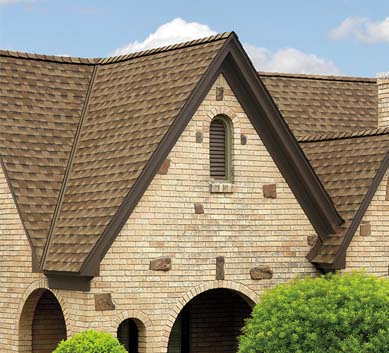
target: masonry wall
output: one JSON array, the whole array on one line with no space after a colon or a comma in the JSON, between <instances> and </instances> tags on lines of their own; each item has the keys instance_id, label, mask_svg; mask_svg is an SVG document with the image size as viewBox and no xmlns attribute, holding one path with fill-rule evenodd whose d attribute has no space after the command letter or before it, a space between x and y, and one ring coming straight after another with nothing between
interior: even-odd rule
<instances>
[{"instance_id":1,"label":"masonry wall","mask_svg":"<svg viewBox=\"0 0 389 353\"><path fill-rule=\"evenodd\" d=\"M374 197L363 218L360 226L355 234L347 252L346 263L347 271L358 269L365 269L367 273L371 273L380 276L388 277L389 263L389 198L387 198L388 172L381 182Z\"/></svg>"},{"instance_id":2,"label":"masonry wall","mask_svg":"<svg viewBox=\"0 0 389 353\"><path fill-rule=\"evenodd\" d=\"M100 275L92 281L91 292L53 291L62 306L69 335L88 328L97 328L116 334L119 323L129 317L138 319L144 326L140 331L140 353L165 353L171 328L181 308L195 296L208 289L219 287L229 288L241 293L252 301L257 301L264 289L293 278L297 275L317 275L316 269L304 258L308 252L307 236L315 234L312 227L226 82L220 76L169 155L170 165L167 174L157 174L153 181L101 264ZM43 276L31 273L30 249L4 177L0 174L0 351L17 351L18 322L23 303L35 289L47 286ZM234 126L233 147L233 183L223 187L230 192L211 193L209 171L209 127L212 117L221 113L231 117ZM172 257L172 268L169 272L149 271L150 261L161 256ZM110 292L115 310L95 310L94 294ZM269 266L273 272L273 279L251 280L250 269L255 266ZM225 280L216 280L216 256L225 256ZM276 184L277 198L264 198L263 185ZM224 87L224 100L216 101L216 87ZM195 214L195 202L203 206L205 214ZM196 133L203 136L202 142L196 142ZM242 133L248 142L242 145Z\"/></svg>"}]
</instances>

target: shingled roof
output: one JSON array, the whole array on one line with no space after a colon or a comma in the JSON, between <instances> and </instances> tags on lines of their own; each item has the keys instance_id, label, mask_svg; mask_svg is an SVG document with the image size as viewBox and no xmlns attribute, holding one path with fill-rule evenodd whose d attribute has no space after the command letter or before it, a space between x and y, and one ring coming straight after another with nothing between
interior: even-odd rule
<instances>
[{"instance_id":1,"label":"shingled roof","mask_svg":"<svg viewBox=\"0 0 389 353\"><path fill-rule=\"evenodd\" d=\"M344 266L344 254L374 194L383 175L388 167L389 135L389 128L381 128L354 133L344 133L332 135L305 137L300 139L300 144L326 189L329 193L339 213L345 221L341 231L316 245L309 255L311 261L320 265L324 268L329 267L339 268Z\"/></svg>"},{"instance_id":2,"label":"shingled roof","mask_svg":"<svg viewBox=\"0 0 389 353\"><path fill-rule=\"evenodd\" d=\"M308 255L312 262L332 268L337 266L352 237L352 231L373 191L376 180L385 166L388 137L388 130L368 130L377 126L377 96L375 80L369 79L262 73L258 76L234 33L225 33L204 39L112 58L90 59L59 57L0 51L0 151L1 163L32 248L35 264L51 279L61 276L82 276L90 278L98 273L98 265L206 94L219 75L223 74L321 239Z\"/></svg>"},{"instance_id":3,"label":"shingled roof","mask_svg":"<svg viewBox=\"0 0 389 353\"><path fill-rule=\"evenodd\" d=\"M296 74L270 73L259 72L259 75L264 83L295 136L299 137L309 135L326 134L330 133L335 134L343 132L356 132L364 130L377 128L377 90L376 79L352 77L331 76Z\"/></svg>"},{"instance_id":4,"label":"shingled roof","mask_svg":"<svg viewBox=\"0 0 389 353\"><path fill-rule=\"evenodd\" d=\"M234 33L226 33L212 37L119 57L102 59L85 59L47 56L0 51L0 126L1 130L0 153L3 168L33 250L36 264L52 281L59 276L81 276L90 278L98 273L98 265L206 94L221 73L229 82L250 119L319 235L323 237L337 229L342 220L288 127L258 76Z\"/></svg>"}]
</instances>

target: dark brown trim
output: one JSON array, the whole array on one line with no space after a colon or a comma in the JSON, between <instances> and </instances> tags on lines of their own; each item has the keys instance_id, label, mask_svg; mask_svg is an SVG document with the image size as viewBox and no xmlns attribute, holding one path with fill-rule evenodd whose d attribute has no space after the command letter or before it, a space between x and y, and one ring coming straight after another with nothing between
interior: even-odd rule
<instances>
[{"instance_id":1,"label":"dark brown trim","mask_svg":"<svg viewBox=\"0 0 389 353\"><path fill-rule=\"evenodd\" d=\"M24 230L26 234L31 250L31 257L32 267L31 269L33 273L36 273L41 272L40 269L39 264L40 262L37 255L36 254L32 241L24 221L20 208L17 201L16 195L13 189L12 184L7 171L5 164L1 155L0 156L0 164L4 175L13 200L17 210L20 219Z\"/></svg>"},{"instance_id":2,"label":"dark brown trim","mask_svg":"<svg viewBox=\"0 0 389 353\"><path fill-rule=\"evenodd\" d=\"M59 273L50 272L52 273L44 272L48 280L48 285L49 289L73 290L74 291L90 291L90 282L93 277L81 276L70 274L58 272Z\"/></svg>"},{"instance_id":3,"label":"dark brown trim","mask_svg":"<svg viewBox=\"0 0 389 353\"><path fill-rule=\"evenodd\" d=\"M235 40L231 46L230 54L223 65L222 71L239 101L268 150L312 224L320 238L324 239L330 234L336 233L339 227L344 221L338 213L332 201L286 123L266 88L257 76L254 68L239 42Z\"/></svg>"},{"instance_id":4,"label":"dark brown trim","mask_svg":"<svg viewBox=\"0 0 389 353\"><path fill-rule=\"evenodd\" d=\"M337 212L331 200L288 127L267 90L258 77L256 72L247 55L244 51L235 33L231 33L201 79L198 83L187 101L129 192L115 215L89 254L80 271L80 276L94 276L99 264L134 209L176 142L219 75L223 73L231 86L238 99L292 190L314 227L319 236L324 239L328 235L336 232L343 220Z\"/></svg>"},{"instance_id":5,"label":"dark brown trim","mask_svg":"<svg viewBox=\"0 0 389 353\"><path fill-rule=\"evenodd\" d=\"M51 224L49 229L48 234L43 252L41 261L40 265L41 269L44 269L46 262L47 255L49 252L52 236L55 230L55 227L58 219L66 189L70 173L73 165L74 157L76 153L79 140L85 117L89 106L89 102L93 89L98 67L94 66L92 71L90 80L83 106L81 113L79 122L76 130L71 150L69 156L62 183L61 187L56 204Z\"/></svg>"},{"instance_id":6,"label":"dark brown trim","mask_svg":"<svg viewBox=\"0 0 389 353\"><path fill-rule=\"evenodd\" d=\"M389 151L385 157L383 161L378 169L376 174L361 204L349 228L346 233L343 241L336 255L335 260L333 264L333 269L341 269L344 261L348 247L352 240L354 235L374 196L389 166Z\"/></svg>"},{"instance_id":7,"label":"dark brown trim","mask_svg":"<svg viewBox=\"0 0 389 353\"><path fill-rule=\"evenodd\" d=\"M334 258L333 263L314 263L317 268L327 271L339 270L346 268L346 256L347 250L361 221L375 194L389 166L389 151L385 157L378 170L359 208L346 232L343 240ZM322 243L318 241L311 249L306 258L311 262L312 262L320 250Z\"/></svg>"},{"instance_id":8,"label":"dark brown trim","mask_svg":"<svg viewBox=\"0 0 389 353\"><path fill-rule=\"evenodd\" d=\"M227 39L218 53L209 66L206 72L197 84L189 98L181 109L173 124L170 127L132 187L129 191L114 217L112 219L88 256L79 273L84 276L94 276L96 269L109 249L118 234L121 230L162 164L177 141L197 109L216 80L220 73L220 68L228 52L228 45L234 36L231 34Z\"/></svg>"}]
</instances>

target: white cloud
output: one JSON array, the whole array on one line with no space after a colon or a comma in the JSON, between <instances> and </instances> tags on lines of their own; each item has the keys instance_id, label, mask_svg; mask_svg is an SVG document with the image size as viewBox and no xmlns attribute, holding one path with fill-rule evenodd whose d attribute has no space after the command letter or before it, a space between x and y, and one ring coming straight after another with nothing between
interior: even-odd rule
<instances>
[{"instance_id":1,"label":"white cloud","mask_svg":"<svg viewBox=\"0 0 389 353\"><path fill-rule=\"evenodd\" d=\"M271 71L301 73L334 74L339 74L340 70L335 64L329 61L312 54L305 54L304 52L291 48L280 49L274 53L265 48L261 48L248 44L244 44L245 49L251 58L257 70L264 71ZM196 39L216 34L209 26L195 22L187 22L179 17L169 22L160 26L143 41L134 41L129 43L124 46L113 51L110 55L120 55L168 45L172 44Z\"/></svg>"},{"instance_id":2,"label":"white cloud","mask_svg":"<svg viewBox=\"0 0 389 353\"><path fill-rule=\"evenodd\" d=\"M365 43L389 42L389 17L387 17L382 21L372 21L371 19L360 17L348 17L337 27L331 30L329 34L332 39L339 40L347 38L354 38L359 41Z\"/></svg>"},{"instance_id":3,"label":"white cloud","mask_svg":"<svg viewBox=\"0 0 389 353\"><path fill-rule=\"evenodd\" d=\"M244 44L244 47L256 68L261 71L280 72L293 73L318 74L337 75L341 74L341 70L331 61L322 58L313 54L307 54L295 48L282 48L273 53L269 49L256 47L249 44Z\"/></svg>"},{"instance_id":4,"label":"white cloud","mask_svg":"<svg viewBox=\"0 0 389 353\"><path fill-rule=\"evenodd\" d=\"M34 2L36 2L36 0L0 0L0 6L5 5L22 4L30 4Z\"/></svg>"},{"instance_id":5,"label":"white cloud","mask_svg":"<svg viewBox=\"0 0 389 353\"><path fill-rule=\"evenodd\" d=\"M120 55L128 53L141 51L158 47L170 45L176 43L188 41L217 34L209 26L194 22L187 22L179 17L169 22L158 27L156 31L148 36L144 41L140 42L136 41L128 43L124 46L113 51L111 55Z\"/></svg>"}]
</instances>

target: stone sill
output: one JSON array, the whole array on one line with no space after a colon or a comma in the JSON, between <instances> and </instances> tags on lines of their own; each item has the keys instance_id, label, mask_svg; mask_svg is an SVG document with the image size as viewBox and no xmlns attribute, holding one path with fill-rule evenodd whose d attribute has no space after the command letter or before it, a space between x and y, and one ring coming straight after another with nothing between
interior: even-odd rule
<instances>
[{"instance_id":1,"label":"stone sill","mask_svg":"<svg viewBox=\"0 0 389 353\"><path fill-rule=\"evenodd\" d=\"M211 181L209 185L210 187L210 193L233 193L234 191L234 185L232 182L222 181Z\"/></svg>"}]
</instances>

